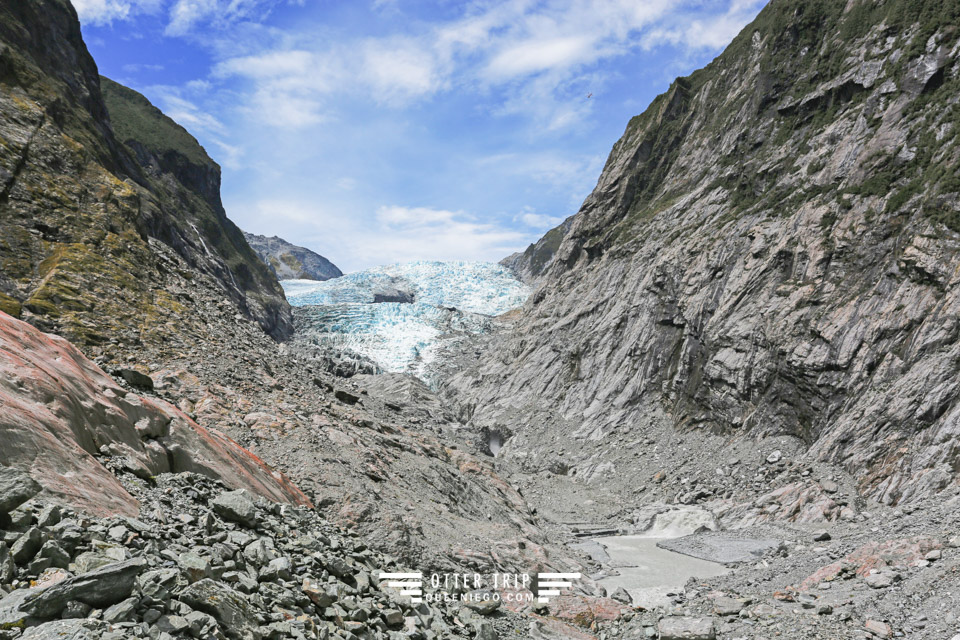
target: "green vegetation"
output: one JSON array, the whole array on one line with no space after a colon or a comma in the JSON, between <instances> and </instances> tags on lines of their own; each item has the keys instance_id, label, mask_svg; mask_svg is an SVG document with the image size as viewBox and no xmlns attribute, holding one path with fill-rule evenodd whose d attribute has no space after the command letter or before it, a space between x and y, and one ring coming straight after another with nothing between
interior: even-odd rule
<instances>
[{"instance_id":1,"label":"green vegetation","mask_svg":"<svg viewBox=\"0 0 960 640\"><path fill-rule=\"evenodd\" d=\"M191 162L198 165L215 165L195 138L181 126L166 116L142 95L101 75L101 89L110 117L115 134L120 141L126 143L132 140L141 144L150 152L160 156L169 151L173 151L183 156Z\"/></svg>"},{"instance_id":2,"label":"green vegetation","mask_svg":"<svg viewBox=\"0 0 960 640\"><path fill-rule=\"evenodd\" d=\"M19 318L21 314L21 305L19 301L12 297L0 292L0 311L8 314L16 318Z\"/></svg>"}]
</instances>

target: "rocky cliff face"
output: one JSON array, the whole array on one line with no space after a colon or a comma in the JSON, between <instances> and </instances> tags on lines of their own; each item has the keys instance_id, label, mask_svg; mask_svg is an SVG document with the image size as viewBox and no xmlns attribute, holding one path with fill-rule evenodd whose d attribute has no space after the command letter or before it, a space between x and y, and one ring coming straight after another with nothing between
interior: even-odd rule
<instances>
[{"instance_id":1,"label":"rocky cliff face","mask_svg":"<svg viewBox=\"0 0 960 640\"><path fill-rule=\"evenodd\" d=\"M136 93L105 80L103 92L97 70L82 41L75 10L64 0L44 0L0 5L0 224L4 230L0 251L0 304L4 310L43 328L61 333L82 345L174 341L185 339L176 327L185 311L200 312L181 285L198 271L245 316L252 319L277 339L290 335L290 313L276 279L249 248L238 229L225 216L219 200L219 170L193 138ZM193 321L197 338L203 335L202 318Z\"/></svg>"},{"instance_id":2,"label":"rocky cliff face","mask_svg":"<svg viewBox=\"0 0 960 640\"><path fill-rule=\"evenodd\" d=\"M570 216L559 225L549 231L540 239L536 242L531 244L522 252L515 253L500 261L500 264L510 269L523 281L529 283L536 281L552 262L563 240L573 223L574 217Z\"/></svg>"},{"instance_id":3,"label":"rocky cliff face","mask_svg":"<svg viewBox=\"0 0 960 640\"><path fill-rule=\"evenodd\" d=\"M342 271L324 257L308 249L294 245L276 236L270 237L243 232L248 243L279 279L302 279L323 281L342 276Z\"/></svg>"},{"instance_id":4,"label":"rocky cliff face","mask_svg":"<svg viewBox=\"0 0 960 640\"><path fill-rule=\"evenodd\" d=\"M839 463L855 476L859 493L886 503L907 502L955 483L960 462L960 390L956 382L960 304L960 61L959 4L932 0L892 0L884 3L773 0L713 63L674 84L630 123L611 153L596 188L580 210L513 331L490 345L480 364L450 381L452 389L466 397L462 413L479 430L511 434L500 454L544 466L559 454L578 477L628 476L639 460L621 448L660 419L680 429L724 437L785 437L810 459ZM826 498L814 483L810 502ZM797 517L800 510L783 509L782 517ZM779 503L763 515L776 518Z\"/></svg>"}]
</instances>

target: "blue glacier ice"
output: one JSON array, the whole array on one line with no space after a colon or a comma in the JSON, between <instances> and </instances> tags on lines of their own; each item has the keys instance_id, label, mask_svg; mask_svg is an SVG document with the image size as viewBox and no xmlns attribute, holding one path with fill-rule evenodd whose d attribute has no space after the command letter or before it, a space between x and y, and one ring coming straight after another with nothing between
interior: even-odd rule
<instances>
[{"instance_id":1,"label":"blue glacier ice","mask_svg":"<svg viewBox=\"0 0 960 640\"><path fill-rule=\"evenodd\" d=\"M482 333L490 330L492 318L522 305L530 295L530 288L515 278L509 270L495 263L422 261L374 268L321 282L305 280L283 280L281 284L291 305L304 308L300 313L309 322L309 337L324 345L362 355L389 372L406 372L423 377L425 367L434 361L445 337L465 333ZM404 299L412 302L374 302L379 299L395 300Z\"/></svg>"}]
</instances>

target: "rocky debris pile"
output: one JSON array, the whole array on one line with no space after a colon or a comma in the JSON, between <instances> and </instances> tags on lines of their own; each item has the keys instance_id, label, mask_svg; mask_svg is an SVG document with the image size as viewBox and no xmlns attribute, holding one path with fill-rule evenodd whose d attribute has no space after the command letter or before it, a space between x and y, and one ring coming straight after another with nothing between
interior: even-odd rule
<instances>
[{"instance_id":1,"label":"rocky debris pile","mask_svg":"<svg viewBox=\"0 0 960 640\"><path fill-rule=\"evenodd\" d=\"M514 483L502 478L489 455L471 453L472 447L463 438L450 406L417 380L396 375L354 375L348 379L331 374L329 352L300 339L277 345L251 322L238 322L229 312L229 304L204 287L192 291L210 329L225 339L197 344L180 350L144 345L139 350L108 344L94 360L106 371L136 369L153 380L153 391L136 390L139 396L172 404L203 428L222 433L292 479L329 520L358 531L372 547L425 569L501 571L524 571L542 563L559 571L579 571L575 558L547 534ZM134 390L120 375L114 382L126 393ZM397 383L381 388L380 381Z\"/></svg>"},{"instance_id":2,"label":"rocky debris pile","mask_svg":"<svg viewBox=\"0 0 960 640\"><path fill-rule=\"evenodd\" d=\"M373 551L360 539L333 526L311 510L257 500L245 491L227 491L220 482L195 474L164 474L151 483L121 471L119 460L107 460L142 506L139 516L90 517L55 505L34 501L13 509L0 542L0 637L4 639L102 638L274 640L285 639L434 639L449 638L498 637L490 621L457 606L417 604L377 579L380 572L404 570L395 560ZM0 499L6 509L29 494L21 477L0 474Z\"/></svg>"}]
</instances>

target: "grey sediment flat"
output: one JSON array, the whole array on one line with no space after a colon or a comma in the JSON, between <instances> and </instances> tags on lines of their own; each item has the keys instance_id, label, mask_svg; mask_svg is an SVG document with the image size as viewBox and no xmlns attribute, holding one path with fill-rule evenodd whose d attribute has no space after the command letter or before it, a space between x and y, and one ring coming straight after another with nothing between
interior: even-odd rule
<instances>
[{"instance_id":1,"label":"grey sediment flat","mask_svg":"<svg viewBox=\"0 0 960 640\"><path fill-rule=\"evenodd\" d=\"M764 555L768 550L777 548L781 543L779 539L763 538L747 538L730 534L725 532L704 532L678 538L662 540L656 545L662 549L707 561L718 563L738 563L756 560Z\"/></svg>"},{"instance_id":2,"label":"grey sediment flat","mask_svg":"<svg viewBox=\"0 0 960 640\"><path fill-rule=\"evenodd\" d=\"M616 570L619 575L602 578L600 582L610 593L622 586L632 597L635 605L647 607L670 605L670 599L667 594L681 589L690 577L707 578L725 573L729 570L721 564L674 552L657 546L663 539L634 536L611 536L597 539L605 548L611 560L610 568Z\"/></svg>"}]
</instances>

